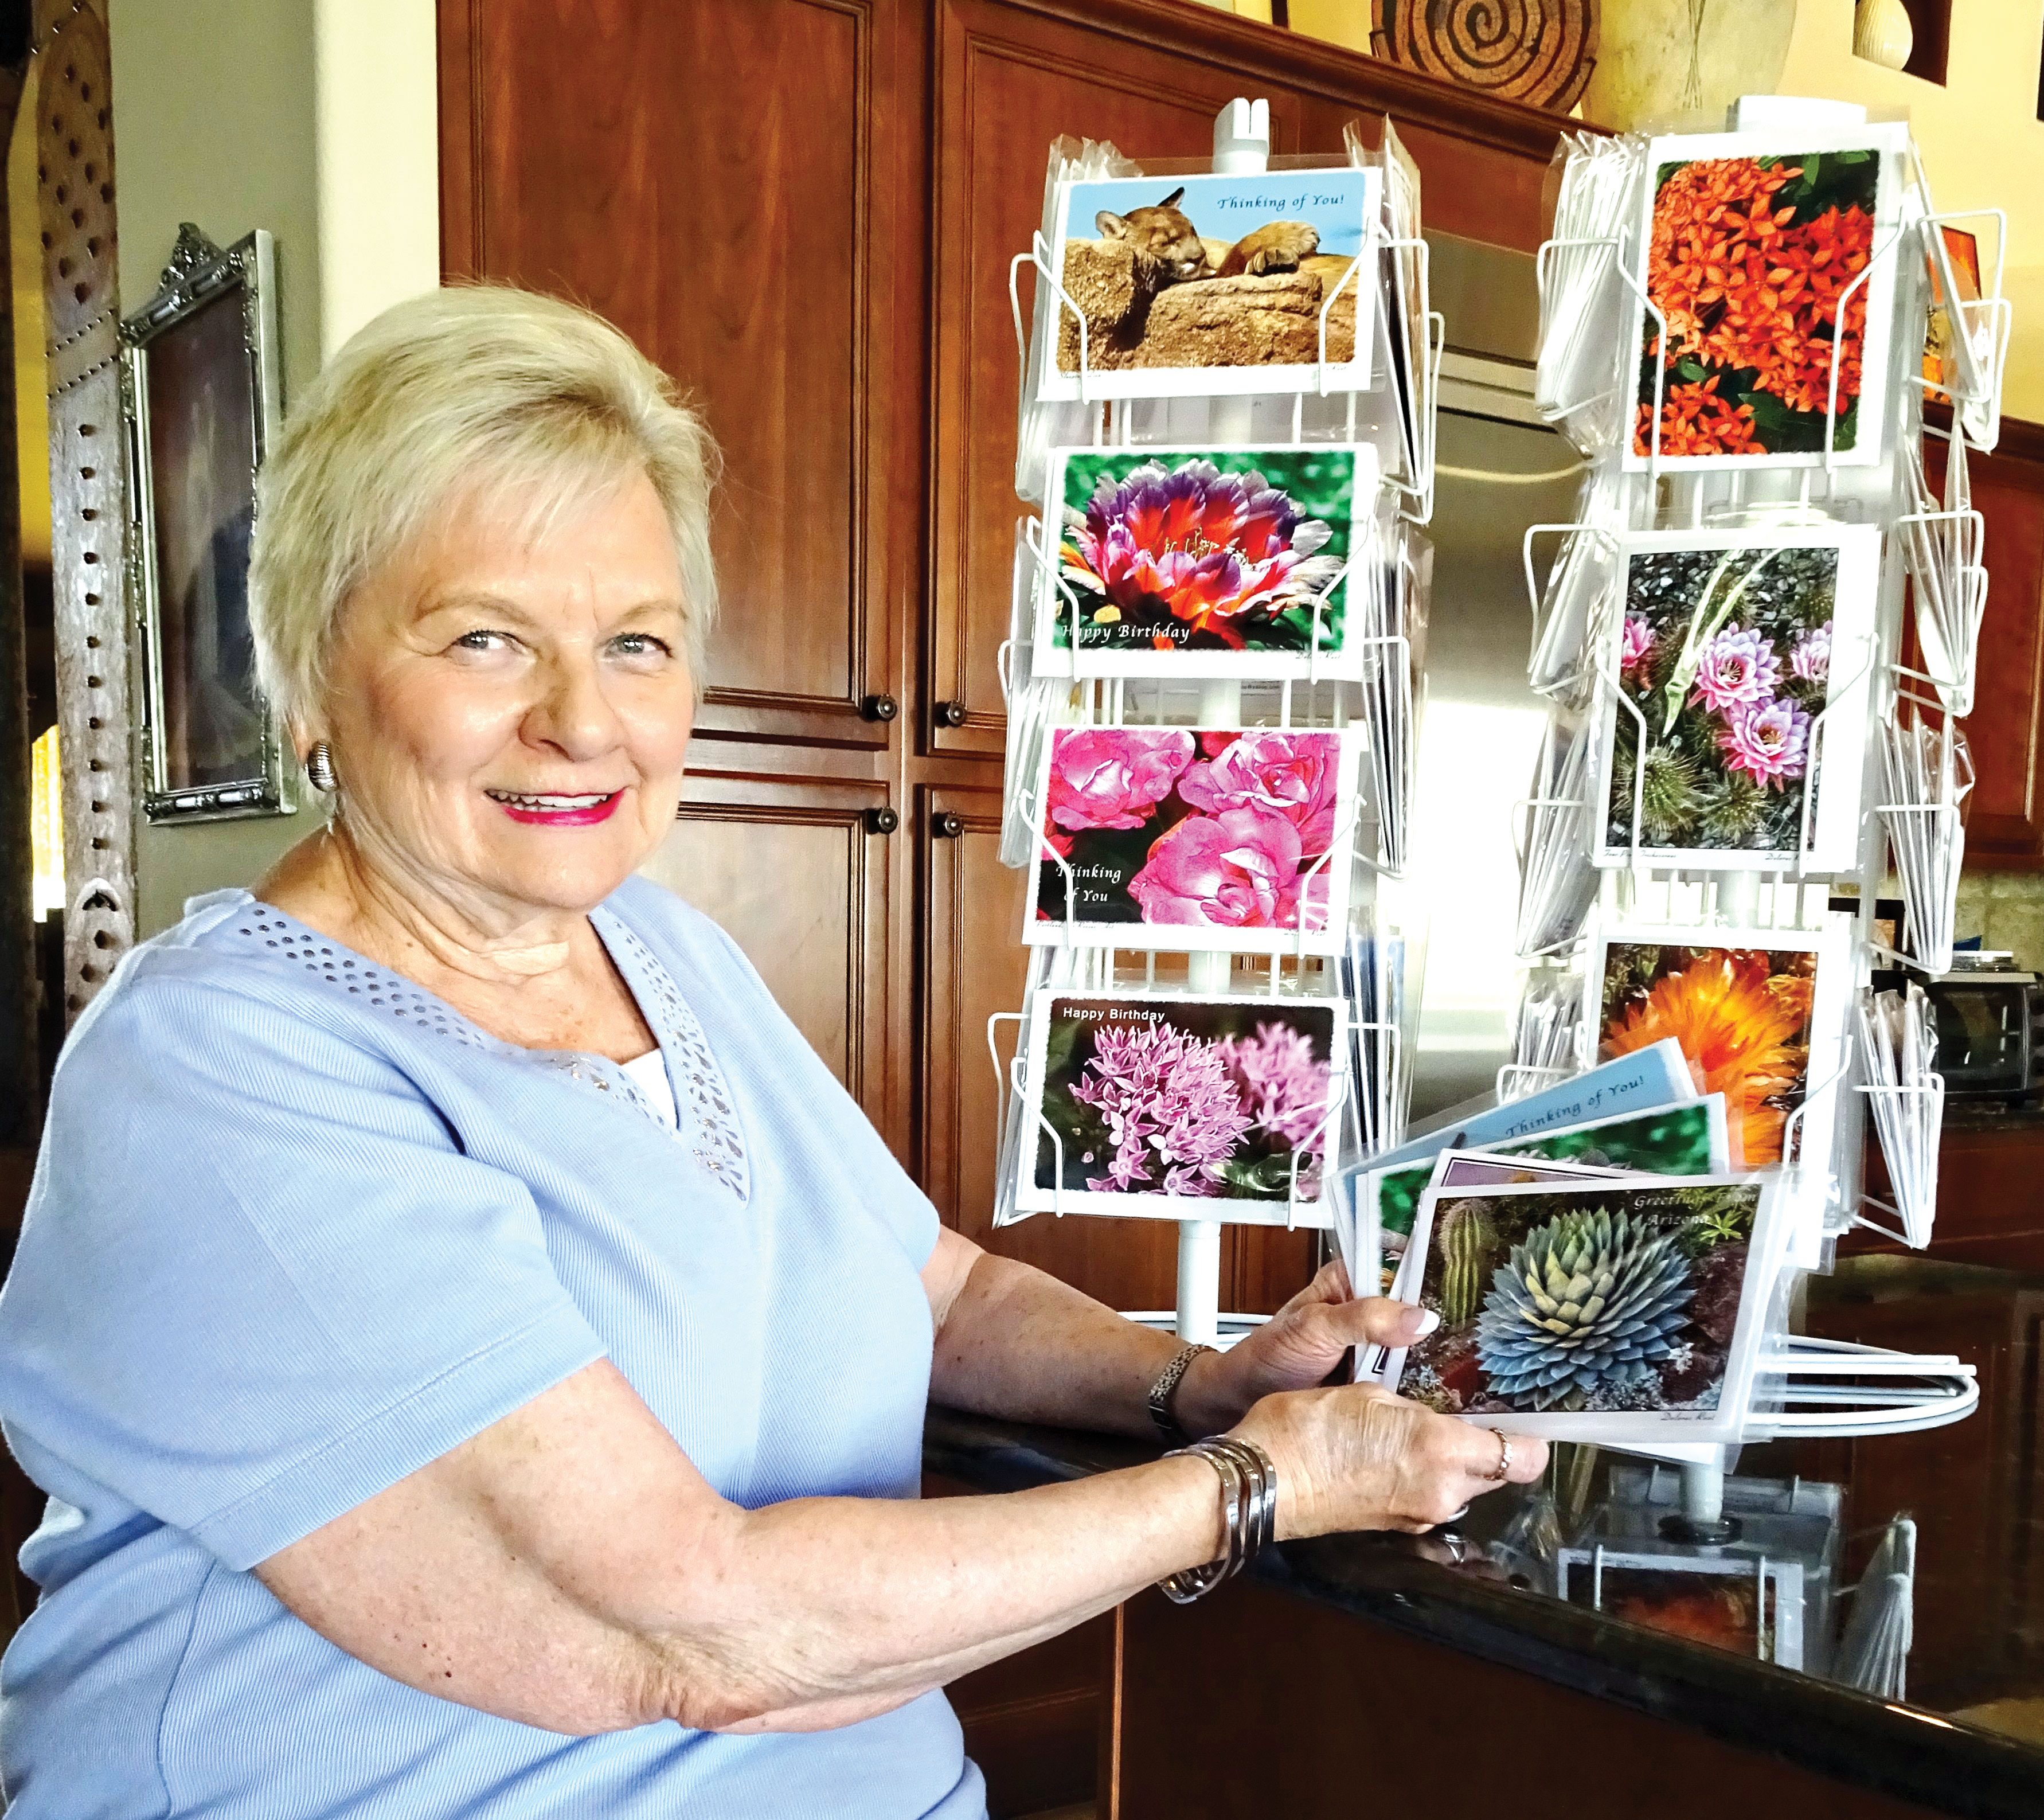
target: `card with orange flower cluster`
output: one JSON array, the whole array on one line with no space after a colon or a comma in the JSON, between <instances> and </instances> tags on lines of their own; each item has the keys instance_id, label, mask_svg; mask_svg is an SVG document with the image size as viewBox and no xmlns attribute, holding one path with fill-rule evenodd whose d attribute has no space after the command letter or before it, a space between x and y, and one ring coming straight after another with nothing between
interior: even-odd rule
<instances>
[{"instance_id":1,"label":"card with orange flower cluster","mask_svg":"<svg viewBox=\"0 0 2044 1820\"><path fill-rule=\"evenodd\" d=\"M1346 939L1362 738L1362 729L1123 726L1055 728L1048 738L1035 791L1036 848L1023 940L1032 945L1118 947L1167 951L1316 955L1340 953Z\"/></svg>"},{"instance_id":2,"label":"card with orange flower cluster","mask_svg":"<svg viewBox=\"0 0 2044 1820\"><path fill-rule=\"evenodd\" d=\"M1821 929L1674 928L1599 919L1590 931L1587 1002L1596 1010L1588 1030L1598 1058L1607 1059L1672 1038L1690 1064L1701 1093L1723 1093L1746 1168L1766 1170L1799 1158L1819 1162L1829 1156L1836 1117L1851 971L1852 919L1827 914ZM1819 1235L1798 1231L1792 1251L1800 1263Z\"/></svg>"},{"instance_id":3,"label":"card with orange flower cluster","mask_svg":"<svg viewBox=\"0 0 2044 1820\"><path fill-rule=\"evenodd\" d=\"M1056 448L1051 451L1044 498L1056 531L1040 553L1032 661L1035 675L1358 679L1377 652L1368 643L1386 586L1386 545L1377 524L1377 459L1369 445L1309 444L1285 447Z\"/></svg>"},{"instance_id":4,"label":"card with orange flower cluster","mask_svg":"<svg viewBox=\"0 0 2044 1820\"><path fill-rule=\"evenodd\" d=\"M1630 534L1616 539L1623 610L1611 614L1598 660L1596 822L1591 857L1597 864L1835 874L1856 868L1865 729L1873 672L1881 536L1877 527L1831 522L1815 526Z\"/></svg>"},{"instance_id":5,"label":"card with orange flower cluster","mask_svg":"<svg viewBox=\"0 0 2044 1820\"><path fill-rule=\"evenodd\" d=\"M1649 191L1631 253L1634 281L1661 317L1638 302L1633 311L1639 357L1627 469L1873 465L1882 458L1892 386L1896 264L1908 126L1896 123L1781 137L1754 133L1657 137L1648 147Z\"/></svg>"}]
</instances>

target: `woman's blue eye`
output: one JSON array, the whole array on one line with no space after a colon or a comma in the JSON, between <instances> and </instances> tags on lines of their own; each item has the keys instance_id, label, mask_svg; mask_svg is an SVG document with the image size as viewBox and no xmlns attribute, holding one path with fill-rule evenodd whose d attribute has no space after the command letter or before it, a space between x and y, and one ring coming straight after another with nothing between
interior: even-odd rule
<instances>
[{"instance_id":1,"label":"woman's blue eye","mask_svg":"<svg viewBox=\"0 0 2044 1820\"><path fill-rule=\"evenodd\" d=\"M657 652L665 655L671 655L670 648L663 641L649 634L634 633L621 635L613 642L622 653L628 656L638 656Z\"/></svg>"}]
</instances>

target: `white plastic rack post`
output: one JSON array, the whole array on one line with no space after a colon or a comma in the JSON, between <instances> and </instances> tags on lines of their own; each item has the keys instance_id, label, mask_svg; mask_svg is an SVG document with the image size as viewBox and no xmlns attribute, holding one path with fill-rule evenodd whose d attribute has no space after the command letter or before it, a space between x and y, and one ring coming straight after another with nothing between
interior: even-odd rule
<instances>
[{"instance_id":1,"label":"white plastic rack post","mask_svg":"<svg viewBox=\"0 0 2044 1820\"><path fill-rule=\"evenodd\" d=\"M1255 956L1082 946L1075 938L1070 867L1043 839L1035 783L1044 745L1055 725L1245 725L1243 685L1235 682L1174 683L1100 675L1084 658L1076 596L1057 570L1056 502L1044 500L1043 520L1025 520L1017 536L1013 624L999 660L1010 721L1001 857L1009 864L1051 860L1067 883L1065 941L1032 950L1025 1003L1035 1006L1047 993L1155 985L1160 953L1184 960L1187 989L1196 994L1346 999L1339 960L1306 955L1303 929L1293 953ZM1391 592L1383 610L1393 616L1420 587L1405 528L1426 523L1433 500L1434 411L1446 326L1426 306L1428 251L1422 239L1393 235L1384 225L1392 187L1407 180L1389 143L1382 158L1386 191L1358 255L1321 302L1315 386L1292 397L1288 437L1258 436L1259 398L1212 398L1204 403L1205 444L1305 446L1330 434L1354 447L1362 428L1357 394L1334 388L1327 343L1329 314L1345 287L1377 286L1376 348L1385 357L1373 383L1407 413L1401 445L1411 458L1385 468L1378 483L1397 494L1393 548L1354 550L1319 594ZM1412 640L1394 616L1389 632L1350 641L1371 655L1366 669L1387 695L1374 717L1362 684L1323 676L1317 610L1304 678L1258 686L1275 728L1369 726L1368 755L1377 832L1367 841L1356 810L1337 829L1324 864L1351 864L1363 875L1397 876L1404 854L1387 829L1408 822L1416 718ZM1327 1226L1327 1195L1340 1155L1381 1149L1402 1137L1402 1101L1367 1091L1344 1047L1332 1060L1331 1107L1318 1134L1320 1183L1302 1193L1297 1149L1281 1202L1181 1199L1176 1330L1186 1340L1225 1344L1259 1319L1219 1310L1220 1241L1223 1222ZM1061 283L1042 232L1009 265L1009 295L1024 389L1020 471L1044 435L1044 408L1032 400L1031 351L1018 281L1032 267L1039 288L1037 329L1055 336L1064 312L1077 321L1077 389L1088 440L1096 447L1136 447L1143 399L1097 399L1085 316ZM1001 1095L998 1226L1029 1216L1016 1205L1020 1184L1047 1134L1057 1170L1051 1213L1062 1218L1063 1141L1046 1118L1031 1119L1028 1014L1001 1012L989 1020L987 1038ZM1269 104L1237 98L1216 117L1213 170L1252 175L1269 168ZM1406 284L1420 299L1425 344L1414 349L1414 397L1399 405L1387 325ZM1045 603L1072 614L1069 674L1038 680L1030 671L1037 613ZM1357 1022L1350 1007L1350 1035L1367 1049L1374 1079L1404 1082L1400 1031L1381 1022ZM1162 414L1184 445L1190 400ZM1018 1027L1011 1059L1001 1061L1001 1026ZM1403 799L1395 823L1385 806L1393 791Z\"/></svg>"}]
</instances>

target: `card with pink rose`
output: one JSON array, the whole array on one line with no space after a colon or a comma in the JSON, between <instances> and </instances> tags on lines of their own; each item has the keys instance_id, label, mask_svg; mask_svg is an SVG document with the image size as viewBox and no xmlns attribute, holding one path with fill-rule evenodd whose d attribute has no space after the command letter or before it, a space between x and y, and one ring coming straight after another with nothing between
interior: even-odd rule
<instances>
[{"instance_id":1,"label":"card with pink rose","mask_svg":"<svg viewBox=\"0 0 2044 1820\"><path fill-rule=\"evenodd\" d=\"M1324 1227L1331 1221L1321 1191L1327 1164L1339 1165L1338 1114L1346 1093L1344 1006L1339 999L1147 992L1079 993L1043 987L1031 1005L1027 1119L1016 1202L1019 1210Z\"/></svg>"},{"instance_id":2,"label":"card with pink rose","mask_svg":"<svg viewBox=\"0 0 2044 1820\"><path fill-rule=\"evenodd\" d=\"M1038 837L1023 937L1030 945L1267 954L1337 954L1347 926L1362 736L1356 729L1212 729L1147 725L1059 728L1050 733L1034 798Z\"/></svg>"},{"instance_id":3,"label":"card with pink rose","mask_svg":"<svg viewBox=\"0 0 2044 1820\"><path fill-rule=\"evenodd\" d=\"M1631 534L1620 538L1623 611L1612 613L1600 661L1599 775L1593 858L1598 864L1831 874L1855 868L1881 548L1878 527L1829 521L1815 525Z\"/></svg>"},{"instance_id":4,"label":"card with pink rose","mask_svg":"<svg viewBox=\"0 0 2044 1820\"><path fill-rule=\"evenodd\" d=\"M1051 450L1045 487L1046 527L1040 533L1031 664L1035 675L1356 680L1374 653L1366 641L1378 615L1370 606L1386 587L1387 546L1379 529L1379 467L1370 444L1306 444L1280 448L1061 448Z\"/></svg>"}]
</instances>

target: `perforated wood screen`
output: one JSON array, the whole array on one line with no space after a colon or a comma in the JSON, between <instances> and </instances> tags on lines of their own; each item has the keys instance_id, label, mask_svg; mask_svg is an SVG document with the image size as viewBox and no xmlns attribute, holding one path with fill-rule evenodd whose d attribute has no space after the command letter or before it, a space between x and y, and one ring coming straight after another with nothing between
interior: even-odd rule
<instances>
[{"instance_id":1,"label":"perforated wood screen","mask_svg":"<svg viewBox=\"0 0 2044 1820\"><path fill-rule=\"evenodd\" d=\"M64 11L38 34L37 137L40 214L44 252L52 505L52 569L65 826L67 1020L83 1009L134 939L133 762L134 695L125 580L125 448L120 408L115 195L109 47L105 21L90 5Z\"/></svg>"}]
</instances>

